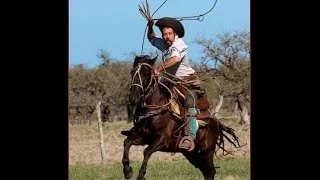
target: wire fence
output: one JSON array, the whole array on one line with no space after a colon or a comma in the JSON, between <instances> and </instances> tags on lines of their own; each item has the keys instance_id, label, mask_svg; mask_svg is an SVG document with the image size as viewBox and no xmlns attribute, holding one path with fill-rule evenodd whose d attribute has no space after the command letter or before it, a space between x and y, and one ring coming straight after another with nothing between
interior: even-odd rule
<instances>
[{"instance_id":1,"label":"wire fence","mask_svg":"<svg viewBox=\"0 0 320 180\"><path fill-rule=\"evenodd\" d=\"M71 123L71 125L77 124L88 125L92 125L97 119L96 111L95 110L95 106L91 107L91 105L84 105L80 106L69 106L69 123ZM129 121L128 116L128 108L126 104L121 104L123 105L113 106L115 105L106 106L102 107L101 111L102 117L102 122L106 122ZM238 117L240 116L239 111L239 109L233 98L224 98L223 103L219 111L219 115L222 117ZM210 102L211 104L211 108L214 108L217 104L219 100L217 99L211 99ZM250 111L250 106L249 108L249 113Z\"/></svg>"}]
</instances>

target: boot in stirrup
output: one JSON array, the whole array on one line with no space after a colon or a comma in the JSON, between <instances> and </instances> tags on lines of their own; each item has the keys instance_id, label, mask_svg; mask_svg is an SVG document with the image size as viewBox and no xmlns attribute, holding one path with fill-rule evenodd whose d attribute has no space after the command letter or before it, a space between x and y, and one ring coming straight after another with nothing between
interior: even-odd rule
<instances>
[{"instance_id":1,"label":"boot in stirrup","mask_svg":"<svg viewBox=\"0 0 320 180\"><path fill-rule=\"evenodd\" d=\"M185 127L186 136L185 136L180 140L179 147L183 149L187 149L189 152L193 150L195 146L194 139L195 141L196 136L197 128L198 130L196 115L197 112L195 108L189 108L188 111L189 116L191 116L191 118L187 125L186 129Z\"/></svg>"}]
</instances>

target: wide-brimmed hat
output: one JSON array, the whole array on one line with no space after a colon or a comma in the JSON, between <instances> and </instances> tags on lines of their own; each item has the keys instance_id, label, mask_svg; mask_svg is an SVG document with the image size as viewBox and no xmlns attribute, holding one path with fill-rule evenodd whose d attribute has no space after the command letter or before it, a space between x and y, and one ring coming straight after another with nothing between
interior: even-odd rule
<instances>
[{"instance_id":1,"label":"wide-brimmed hat","mask_svg":"<svg viewBox=\"0 0 320 180\"><path fill-rule=\"evenodd\" d=\"M183 37L185 33L184 28L180 21L177 20L173 18L167 17L165 17L160 19L154 24L161 30L161 32L164 27L169 27L173 28L176 33L180 39L181 38Z\"/></svg>"}]
</instances>

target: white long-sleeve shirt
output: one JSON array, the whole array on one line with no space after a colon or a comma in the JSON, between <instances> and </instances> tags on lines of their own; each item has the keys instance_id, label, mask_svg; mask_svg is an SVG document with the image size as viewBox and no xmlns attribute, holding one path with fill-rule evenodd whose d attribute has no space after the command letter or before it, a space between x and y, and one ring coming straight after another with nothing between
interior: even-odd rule
<instances>
[{"instance_id":1,"label":"white long-sleeve shirt","mask_svg":"<svg viewBox=\"0 0 320 180\"><path fill-rule=\"evenodd\" d=\"M191 68L188 58L188 47L183 40L183 39L179 38L176 36L175 40L172 45L168 48L167 49L165 43L162 38L156 37L153 38L149 40L151 44L161 51L162 53L162 58L163 62L164 62L172 57L176 56L178 58L178 62L174 65L166 69L166 72L179 77L185 76L189 76L191 74L195 73L194 69Z\"/></svg>"}]
</instances>

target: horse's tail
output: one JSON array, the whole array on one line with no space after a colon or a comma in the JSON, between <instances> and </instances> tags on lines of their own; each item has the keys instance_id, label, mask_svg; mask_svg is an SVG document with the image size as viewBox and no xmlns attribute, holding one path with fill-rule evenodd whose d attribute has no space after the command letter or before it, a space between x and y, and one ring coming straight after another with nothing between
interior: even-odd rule
<instances>
[{"instance_id":1,"label":"horse's tail","mask_svg":"<svg viewBox=\"0 0 320 180\"><path fill-rule=\"evenodd\" d=\"M213 119L217 125L218 130L218 134L217 145L219 147L216 151L216 152L220 149L222 149L223 153L223 155L231 154L231 152L227 151L224 147L225 143L224 142L225 139L235 147L238 148L242 147L239 142L238 137L234 132L235 130L222 124L218 119L214 118ZM230 135L231 137L231 138L229 137Z\"/></svg>"}]
</instances>

